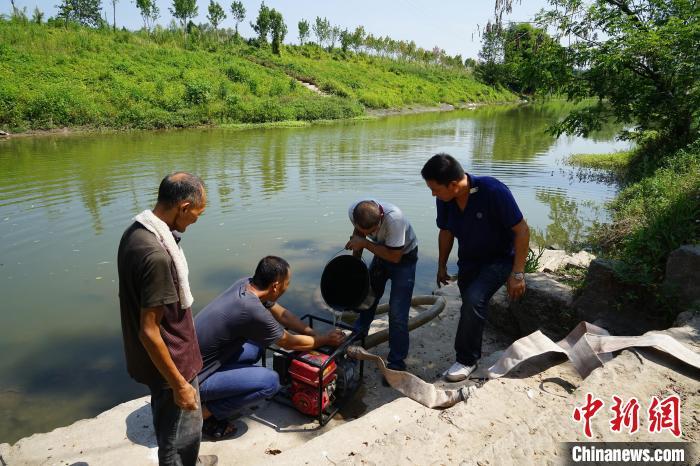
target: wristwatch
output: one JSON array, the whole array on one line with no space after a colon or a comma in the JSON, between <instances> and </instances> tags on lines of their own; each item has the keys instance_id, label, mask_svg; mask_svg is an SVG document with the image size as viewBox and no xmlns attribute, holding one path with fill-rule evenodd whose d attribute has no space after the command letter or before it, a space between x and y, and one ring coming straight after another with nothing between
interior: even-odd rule
<instances>
[{"instance_id":1,"label":"wristwatch","mask_svg":"<svg viewBox=\"0 0 700 466\"><path fill-rule=\"evenodd\" d=\"M523 280L524 280L525 276L524 272L513 272L512 275L515 279L520 281Z\"/></svg>"}]
</instances>

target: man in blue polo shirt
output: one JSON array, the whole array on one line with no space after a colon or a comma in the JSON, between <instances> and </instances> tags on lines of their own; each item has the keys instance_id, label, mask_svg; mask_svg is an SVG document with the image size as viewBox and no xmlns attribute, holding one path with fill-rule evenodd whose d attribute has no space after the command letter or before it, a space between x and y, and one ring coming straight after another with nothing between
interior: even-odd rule
<instances>
[{"instance_id":1,"label":"man in blue polo shirt","mask_svg":"<svg viewBox=\"0 0 700 466\"><path fill-rule=\"evenodd\" d=\"M447 262L455 237L458 242L458 284L462 298L461 315L455 340L456 362L444 373L446 380L453 381L465 380L474 370L481 355L482 336L490 299L505 282L511 300L518 300L525 291L524 267L529 247L529 228L510 190L500 181L492 177L467 175L457 160L446 154L437 154L428 160L420 173L436 198L439 251L437 278L438 287L448 283Z\"/></svg>"}]
</instances>

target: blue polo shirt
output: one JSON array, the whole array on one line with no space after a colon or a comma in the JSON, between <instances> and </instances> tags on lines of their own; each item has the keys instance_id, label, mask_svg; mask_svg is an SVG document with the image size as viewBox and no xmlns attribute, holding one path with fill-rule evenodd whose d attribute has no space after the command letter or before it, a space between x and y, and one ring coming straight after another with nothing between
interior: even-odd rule
<instances>
[{"instance_id":1,"label":"blue polo shirt","mask_svg":"<svg viewBox=\"0 0 700 466\"><path fill-rule=\"evenodd\" d=\"M455 199L447 203L436 198L437 210L437 217L436 221L438 228L450 231L458 240L458 265L460 273L472 271L487 263L512 263L514 255L514 234L511 228L522 220L523 216L512 194L506 185L492 177L467 175L469 179L470 193L465 211L460 211Z\"/></svg>"}]
</instances>

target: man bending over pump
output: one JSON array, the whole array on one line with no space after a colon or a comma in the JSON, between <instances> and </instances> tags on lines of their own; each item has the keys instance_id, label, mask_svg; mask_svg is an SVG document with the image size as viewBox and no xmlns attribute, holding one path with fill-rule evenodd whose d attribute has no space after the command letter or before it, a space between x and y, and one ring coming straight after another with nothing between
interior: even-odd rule
<instances>
[{"instance_id":1,"label":"man bending over pump","mask_svg":"<svg viewBox=\"0 0 700 466\"><path fill-rule=\"evenodd\" d=\"M254 276L240 279L204 308L195 318L195 326L203 361L203 368L199 375L203 417L204 423L202 431L205 437L214 440L220 440L235 435L235 428L228 420L240 408L276 394L280 387L277 373L270 369L254 365L261 359L265 347L274 343L283 348L293 350L310 350L325 345L338 346L344 340L344 334L338 329L324 335L319 335L296 316L276 302L288 288L291 278L291 268L284 259L273 256L266 256L258 263ZM288 333L285 328L292 330L297 334Z\"/></svg>"},{"instance_id":2,"label":"man bending over pump","mask_svg":"<svg viewBox=\"0 0 700 466\"><path fill-rule=\"evenodd\" d=\"M359 201L350 206L348 213L354 232L344 248L351 249L356 257L361 257L364 248L374 254L369 269L372 288L375 294L375 299L370 309L361 312L355 326L356 331L366 335L375 316L377 306L384 292L387 281L391 280L391 290L389 302L389 341L388 368L395 370L406 371L405 360L408 354L409 346L408 320L415 279L418 251L416 235L409 221L399 208L389 203L370 199ZM388 385L384 379L383 385Z\"/></svg>"}]
</instances>

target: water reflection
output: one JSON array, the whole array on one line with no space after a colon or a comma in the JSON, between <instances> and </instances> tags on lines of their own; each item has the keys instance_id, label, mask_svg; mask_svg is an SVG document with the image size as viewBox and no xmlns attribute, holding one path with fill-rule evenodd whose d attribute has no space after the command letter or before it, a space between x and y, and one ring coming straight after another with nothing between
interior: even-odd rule
<instances>
[{"instance_id":1,"label":"water reflection","mask_svg":"<svg viewBox=\"0 0 700 466\"><path fill-rule=\"evenodd\" d=\"M566 197L564 193L549 192L538 190L536 194L537 199L549 206L549 212L548 216L551 221L546 227L544 232L536 231L533 235L533 241L540 245L558 248L563 248L570 249L574 243L580 242L583 238L583 232L584 224L579 216L578 207L576 202Z\"/></svg>"},{"instance_id":2,"label":"water reflection","mask_svg":"<svg viewBox=\"0 0 700 466\"><path fill-rule=\"evenodd\" d=\"M550 123L563 115L565 109L558 105L490 107L462 114L459 119L446 119L444 114L412 115L376 121L347 123L309 129L285 129L262 131L235 131L217 130L114 134L9 141L0 146L0 170L7 174L0 184L0 207L34 200L40 205L48 207L70 197L77 190L98 235L105 229L103 209L116 201L123 203L127 192L134 204L142 208L143 189L177 166L184 166L215 182L222 208L230 209L236 199L250 199L258 196L267 200L293 183L303 190L315 189L309 182L323 183L325 174L332 179L332 173L341 167L347 175L365 176L368 172L396 168L403 161L394 157L410 151L428 157L443 140L458 148L454 155L478 162L526 162L545 152L556 140L544 131ZM288 179L292 170L295 176L293 180ZM378 168L376 159L383 159Z\"/></svg>"},{"instance_id":3,"label":"water reflection","mask_svg":"<svg viewBox=\"0 0 700 466\"><path fill-rule=\"evenodd\" d=\"M140 387L130 381L122 367L115 260L118 240L134 214L153 205L159 180L173 170L186 170L201 175L208 187L209 206L204 216L186 232L182 244L189 260L196 312L239 277L251 274L259 258L270 253L288 258L294 270L294 279L283 303L298 313L317 312L313 299L324 264L344 245L350 232L346 206L359 197L372 195L401 206L413 225L421 246L415 294L429 293L434 286L437 251L434 203L418 172L427 158L442 150L457 156L471 173L496 176L510 187L532 227L541 230L545 242L564 245L581 239L591 221L605 214L595 209L614 194L614 188L602 183L584 183L560 170L560 159L573 152L607 152L621 145L578 138L555 139L543 132L549 123L563 116L566 108L556 104L530 107L514 106L340 123L309 128L238 131L220 129L160 132L139 132L11 140L0 143L0 293L4 303L0 326L4 331L0 372L7 375L0 380L0 391L14 390L15 395L1 397L0 441L13 441L33 430L48 430L135 396ZM21 413L20 406L48 406L52 402L61 403L60 413L39 425Z\"/></svg>"},{"instance_id":4,"label":"water reflection","mask_svg":"<svg viewBox=\"0 0 700 466\"><path fill-rule=\"evenodd\" d=\"M0 424L0 441L12 441L23 435L45 431L53 426L63 425L68 420L76 419L76 414L89 412L96 413L114 406L113 400L125 400L146 394L147 390L122 376L126 370L121 345L121 335L111 331L94 331L89 334L83 333L54 335L35 343L10 364L3 366L3 373L12 375L11 380L4 380L0 400L0 412L3 420Z\"/></svg>"}]
</instances>

